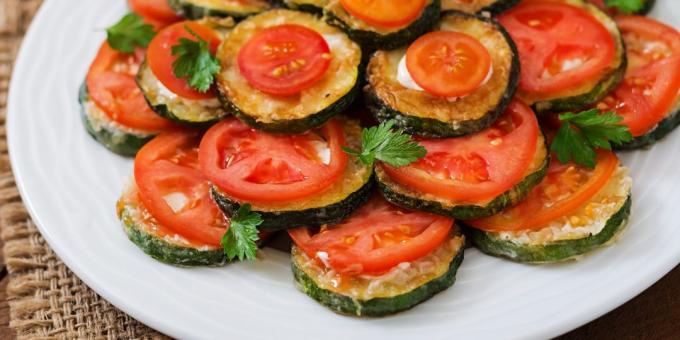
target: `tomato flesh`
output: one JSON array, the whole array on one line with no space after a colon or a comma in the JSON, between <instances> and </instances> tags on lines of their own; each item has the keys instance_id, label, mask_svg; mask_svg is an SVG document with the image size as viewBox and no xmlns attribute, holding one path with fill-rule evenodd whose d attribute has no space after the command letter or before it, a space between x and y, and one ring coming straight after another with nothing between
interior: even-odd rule
<instances>
[{"instance_id":1,"label":"tomato flesh","mask_svg":"<svg viewBox=\"0 0 680 340\"><path fill-rule=\"evenodd\" d=\"M598 150L596 169L591 169L573 164L563 164L556 161L551 163L548 173L542 182L532 190L523 202L496 215L487 218L465 222L475 227L490 232L495 232L529 230L541 229L550 223L566 216L573 212L586 203L606 185L614 172L618 168L619 162L615 154L609 151Z\"/></svg>"},{"instance_id":2,"label":"tomato flesh","mask_svg":"<svg viewBox=\"0 0 680 340\"><path fill-rule=\"evenodd\" d=\"M629 16L617 16L615 19L620 30L625 43L628 60L628 70L630 70L644 66L652 62L675 55L680 55L680 33L672 27L666 25L653 19L642 16Z\"/></svg>"},{"instance_id":3,"label":"tomato flesh","mask_svg":"<svg viewBox=\"0 0 680 340\"><path fill-rule=\"evenodd\" d=\"M343 223L318 230L304 227L288 231L296 246L311 258L317 258L319 251L328 254L326 263L332 268L342 274L376 274L385 272L401 263L415 261L427 255L440 246L449 236L453 223L452 219L427 213L406 210L390 204L379 195L375 195L367 204L358 210Z\"/></svg>"},{"instance_id":4,"label":"tomato flesh","mask_svg":"<svg viewBox=\"0 0 680 340\"><path fill-rule=\"evenodd\" d=\"M220 39L216 32L209 28L196 22L190 21L182 21L174 24L165 28L158 33L151 42L148 48L147 57L147 61L153 73L160 82L169 90L179 96L186 99L195 100L208 99L215 98L215 92L214 87L204 93L194 89L189 86L187 79L183 78L179 78L175 76L172 65L177 58L177 56L172 55L172 46L177 45L181 38L196 40L196 38L185 29L188 27L204 40L208 42L211 53L214 54L220 43Z\"/></svg>"},{"instance_id":5,"label":"tomato flesh","mask_svg":"<svg viewBox=\"0 0 680 340\"><path fill-rule=\"evenodd\" d=\"M128 0L128 3L131 9L136 13L155 22L161 22L167 24L181 20L181 19L172 9L168 4L168 0Z\"/></svg>"},{"instance_id":6,"label":"tomato flesh","mask_svg":"<svg viewBox=\"0 0 680 340\"><path fill-rule=\"evenodd\" d=\"M486 80L491 68L491 58L487 49L475 38L464 33L443 31L429 33L419 38L408 48L406 56L406 63L409 73L417 84L428 92L437 96L448 97L457 97L467 95L479 87Z\"/></svg>"},{"instance_id":7,"label":"tomato flesh","mask_svg":"<svg viewBox=\"0 0 680 340\"><path fill-rule=\"evenodd\" d=\"M426 5L426 0L339 0L342 7L351 15L365 22L379 27L388 28L392 28L406 26L417 19L421 14Z\"/></svg>"},{"instance_id":8,"label":"tomato flesh","mask_svg":"<svg viewBox=\"0 0 680 340\"><path fill-rule=\"evenodd\" d=\"M538 145L539 129L535 115L529 107L518 101L513 101L504 114L493 126L474 135L464 137L444 139L420 139L419 143L427 149L427 155L416 163L396 169L384 163L380 165L390 177L398 183L422 192L457 201L478 201L493 198L513 187L522 179L533 160Z\"/></svg>"},{"instance_id":9,"label":"tomato flesh","mask_svg":"<svg viewBox=\"0 0 680 340\"><path fill-rule=\"evenodd\" d=\"M267 28L254 35L240 50L238 56L238 63L240 72L253 87L265 93L276 95L293 95L311 87L323 77L329 68L332 57L329 46L324 38L318 32L299 25L287 24Z\"/></svg>"},{"instance_id":10,"label":"tomato flesh","mask_svg":"<svg viewBox=\"0 0 680 340\"><path fill-rule=\"evenodd\" d=\"M150 108L135 81L135 75L143 58L144 50L138 49L134 54L126 54L115 50L105 41L100 48L97 55L90 68L86 77L86 82L90 98L110 119L124 126L136 129L155 132L168 129L174 126L171 122L160 117Z\"/></svg>"},{"instance_id":11,"label":"tomato flesh","mask_svg":"<svg viewBox=\"0 0 680 340\"><path fill-rule=\"evenodd\" d=\"M198 146L200 138L199 133L192 131L175 131L162 134L155 138L144 146L136 156L134 172L136 183L139 189L139 195L145 207L154 218L163 226L188 239L208 245L219 247L221 239L228 227L228 223L224 216L210 197L210 185L207 179L201 172L198 165Z\"/></svg>"},{"instance_id":12,"label":"tomato flesh","mask_svg":"<svg viewBox=\"0 0 680 340\"><path fill-rule=\"evenodd\" d=\"M565 3L546 0L528 0L499 15L498 20L507 30L517 45L520 56L521 70L520 87L524 92L547 94L563 91L579 86L583 83L600 76L610 66L616 55L616 47L614 39L604 26L585 10Z\"/></svg>"},{"instance_id":13,"label":"tomato flesh","mask_svg":"<svg viewBox=\"0 0 680 340\"><path fill-rule=\"evenodd\" d=\"M342 122L338 120L331 120L318 130L299 135L274 135L255 130L234 118L222 121L211 128L205 135L200 146L200 162L203 171L213 184L230 196L243 201L258 203L283 202L307 197L325 190L341 177L345 170L348 160L348 155L341 150L346 145ZM318 148L328 151L329 159L323 160Z\"/></svg>"}]
</instances>

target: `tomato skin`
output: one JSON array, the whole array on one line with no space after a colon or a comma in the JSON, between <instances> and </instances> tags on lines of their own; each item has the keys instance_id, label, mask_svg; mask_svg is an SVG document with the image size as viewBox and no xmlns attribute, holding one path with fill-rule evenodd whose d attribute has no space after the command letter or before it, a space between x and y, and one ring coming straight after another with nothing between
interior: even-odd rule
<instances>
[{"instance_id":1,"label":"tomato skin","mask_svg":"<svg viewBox=\"0 0 680 340\"><path fill-rule=\"evenodd\" d=\"M139 196L145 207L154 218L165 227L190 240L217 247L220 246L221 239L228 227L228 223L223 215L210 196L210 184L198 168L197 151L200 136L198 132L180 130L162 134L155 138L141 149L136 158L134 171L136 183L139 189ZM182 193L189 201L176 213L164 198L173 193Z\"/></svg>"},{"instance_id":2,"label":"tomato skin","mask_svg":"<svg viewBox=\"0 0 680 340\"><path fill-rule=\"evenodd\" d=\"M568 90L600 76L609 67L616 56L616 45L614 39L604 26L585 10L569 4L547 0L526 0L500 15L497 19L506 29L516 43L519 51L521 67L520 90L530 93L550 94Z\"/></svg>"},{"instance_id":3,"label":"tomato skin","mask_svg":"<svg viewBox=\"0 0 680 340\"><path fill-rule=\"evenodd\" d=\"M132 11L140 15L145 18L147 22L152 23L156 28L161 28L183 19L177 15L168 4L168 0L128 0L128 4Z\"/></svg>"},{"instance_id":4,"label":"tomato skin","mask_svg":"<svg viewBox=\"0 0 680 340\"><path fill-rule=\"evenodd\" d=\"M587 202L605 186L619 165L619 160L613 152L604 150L598 150L596 169L592 170L572 164L562 164L556 161L551 164L546 177L543 182L534 188L523 202L496 215L487 218L465 222L477 228L489 232L496 232L530 230L540 229L552 222L569 215ZM553 188L557 188L561 185L559 176L569 175L570 168L583 173L591 173L585 183L579 183L573 192L563 193L559 191L549 194ZM558 199L546 198L547 195L562 198ZM567 198L562 197L568 194Z\"/></svg>"},{"instance_id":5,"label":"tomato skin","mask_svg":"<svg viewBox=\"0 0 680 340\"><path fill-rule=\"evenodd\" d=\"M288 24L265 28L253 36L240 50L238 56L239 70L252 86L265 93L284 96L293 95L311 87L323 77L328 69L332 58L328 44L321 34L304 26Z\"/></svg>"},{"instance_id":6,"label":"tomato skin","mask_svg":"<svg viewBox=\"0 0 680 340\"><path fill-rule=\"evenodd\" d=\"M216 94L214 88L204 93L196 90L190 87L186 79L176 77L174 74L172 64L178 58L172 54L172 46L178 44L180 38L186 38L192 40L197 40L185 28L185 26L190 28L204 40L209 42L210 50L214 54L220 43L220 39L216 32L205 26L192 21L184 21L176 23L161 30L154 38L149 45L147 55L147 60L153 73L164 86L174 93L183 98L193 100L198 100L215 98Z\"/></svg>"},{"instance_id":7,"label":"tomato skin","mask_svg":"<svg viewBox=\"0 0 680 340\"><path fill-rule=\"evenodd\" d=\"M443 97L457 97L467 95L479 87L487 77L491 68L491 58L487 49L475 38L464 33L443 31L435 31L420 37L407 49L406 62L409 73L417 84L431 94Z\"/></svg>"},{"instance_id":8,"label":"tomato skin","mask_svg":"<svg viewBox=\"0 0 680 340\"><path fill-rule=\"evenodd\" d=\"M242 201L254 203L278 203L307 197L325 190L342 176L347 165L348 155L341 150L346 144L342 123L338 119L331 120L318 130L327 141L330 157L328 164L323 163L318 157L309 139L315 135L311 132L301 135L275 135L257 131L232 117L214 125L205 135L201 142L199 158L202 170L212 183L230 196Z\"/></svg>"},{"instance_id":9,"label":"tomato skin","mask_svg":"<svg viewBox=\"0 0 680 340\"><path fill-rule=\"evenodd\" d=\"M387 202L381 197L375 194L372 199L343 223L329 227L313 235L311 229L303 227L288 231L295 244L311 258L317 258L317 252L324 252L329 255L327 262L330 267L342 274L379 274L387 271L401 263L415 261L427 255L441 245L448 238L453 225L452 219L427 213L404 210Z\"/></svg>"},{"instance_id":10,"label":"tomato skin","mask_svg":"<svg viewBox=\"0 0 680 340\"><path fill-rule=\"evenodd\" d=\"M632 15L619 15L614 18L621 32L625 44L628 57L628 69L629 71L661 59L680 54L680 32L669 26L648 17ZM648 47L653 44L653 48Z\"/></svg>"},{"instance_id":11,"label":"tomato skin","mask_svg":"<svg viewBox=\"0 0 680 340\"><path fill-rule=\"evenodd\" d=\"M534 112L525 104L519 101L513 101L508 107L505 114L493 126L474 135L456 138L425 140L418 141L427 149L428 154L416 163L399 168L395 168L385 164L379 165L394 181L418 191L457 201L479 201L493 198L510 189L521 180L534 157L538 146L539 128Z\"/></svg>"},{"instance_id":12,"label":"tomato skin","mask_svg":"<svg viewBox=\"0 0 680 340\"><path fill-rule=\"evenodd\" d=\"M394 28L406 26L417 19L421 14L426 5L426 0L339 0L342 7L351 15L365 22L378 27L389 28Z\"/></svg>"},{"instance_id":13,"label":"tomato skin","mask_svg":"<svg viewBox=\"0 0 680 340\"><path fill-rule=\"evenodd\" d=\"M100 48L96 57L91 65L86 78L86 82L89 94L94 103L110 118L116 122L127 127L147 131L155 132L175 127L171 122L157 115L148 105L134 78L141 61L144 51L139 48L134 54L126 54L115 50L105 41Z\"/></svg>"}]
</instances>

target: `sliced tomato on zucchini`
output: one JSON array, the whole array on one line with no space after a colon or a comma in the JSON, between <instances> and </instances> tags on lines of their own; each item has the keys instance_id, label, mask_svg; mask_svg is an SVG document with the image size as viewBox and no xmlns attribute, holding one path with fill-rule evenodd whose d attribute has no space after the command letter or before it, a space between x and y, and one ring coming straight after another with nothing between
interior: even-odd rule
<instances>
[{"instance_id":1,"label":"sliced tomato on zucchini","mask_svg":"<svg viewBox=\"0 0 680 340\"><path fill-rule=\"evenodd\" d=\"M146 19L146 21L151 22L155 27L162 28L174 22L180 21L181 19L169 5L167 0L128 0L128 4L132 10Z\"/></svg>"},{"instance_id":2,"label":"sliced tomato on zucchini","mask_svg":"<svg viewBox=\"0 0 680 340\"><path fill-rule=\"evenodd\" d=\"M238 56L238 63L241 74L245 77L252 86L266 93L274 95L293 95L309 88L321 79L329 68L332 57L328 44L321 34L304 26L293 24L285 24L267 28L255 34L240 50Z\"/></svg>"},{"instance_id":3,"label":"sliced tomato on zucchini","mask_svg":"<svg viewBox=\"0 0 680 340\"><path fill-rule=\"evenodd\" d=\"M543 181L531 191L524 201L496 215L482 219L465 221L472 228L471 236L481 250L493 255L508 257L514 260L525 262L552 262L570 259L602 246L618 235L625 225L630 209L630 196L632 182L625 168L620 167L618 159L613 152L600 150L597 155L595 168L591 169L572 164L553 163Z\"/></svg>"},{"instance_id":4,"label":"sliced tomato on zucchini","mask_svg":"<svg viewBox=\"0 0 680 340\"><path fill-rule=\"evenodd\" d=\"M426 5L426 0L340 0L342 7L352 15L370 24L380 27L388 27L386 28L406 26L419 17Z\"/></svg>"},{"instance_id":5,"label":"sliced tomato on zucchini","mask_svg":"<svg viewBox=\"0 0 680 340\"><path fill-rule=\"evenodd\" d=\"M680 33L674 28L653 19L641 16L626 16L617 16L615 20L621 31L622 36L626 46L626 52L628 56L628 69L631 70L661 59L680 54Z\"/></svg>"},{"instance_id":6,"label":"sliced tomato on zucchini","mask_svg":"<svg viewBox=\"0 0 680 340\"><path fill-rule=\"evenodd\" d=\"M450 286L462 257L464 239L459 233L452 219L427 213L406 210L390 204L378 195L374 195L371 201L353 214L350 218L340 224L318 228L303 227L288 231L295 245L293 252L293 269L298 286L311 297L330 308L342 313L372 316L391 314L413 306ZM420 262L427 262L431 265L426 268L420 266ZM379 283L380 288L374 287Z\"/></svg>"}]
</instances>

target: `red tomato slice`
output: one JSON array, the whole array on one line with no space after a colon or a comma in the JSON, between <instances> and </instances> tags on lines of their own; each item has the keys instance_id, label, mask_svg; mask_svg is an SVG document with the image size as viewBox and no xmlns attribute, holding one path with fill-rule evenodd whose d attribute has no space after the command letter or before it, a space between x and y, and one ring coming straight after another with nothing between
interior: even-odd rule
<instances>
[{"instance_id":1,"label":"red tomato slice","mask_svg":"<svg viewBox=\"0 0 680 340\"><path fill-rule=\"evenodd\" d=\"M547 175L541 183L532 190L523 202L496 215L487 218L465 222L475 227L490 232L512 231L540 229L552 222L570 214L587 202L606 185L619 164L618 159L614 153L609 151L599 150L595 169L591 169L572 164L563 164L556 161L552 162Z\"/></svg>"},{"instance_id":2,"label":"red tomato slice","mask_svg":"<svg viewBox=\"0 0 680 340\"><path fill-rule=\"evenodd\" d=\"M491 58L486 48L475 38L464 33L443 31L429 33L419 38L408 48L406 56L406 63L409 73L417 84L431 94L444 97L455 97L467 95L479 87L487 77L491 68Z\"/></svg>"},{"instance_id":3,"label":"red tomato slice","mask_svg":"<svg viewBox=\"0 0 680 340\"><path fill-rule=\"evenodd\" d=\"M659 60L642 67L629 71L621 85L601 102L596 107L604 112L613 111L624 117L623 123L629 127L632 134L637 137L645 134L658 124L674 106L680 94L680 53L679 55Z\"/></svg>"},{"instance_id":4,"label":"red tomato slice","mask_svg":"<svg viewBox=\"0 0 680 340\"><path fill-rule=\"evenodd\" d=\"M104 111L108 117L124 126L136 129L155 132L167 129L174 126L171 122L162 118L150 109L134 78L143 57L144 50L139 49L135 54L127 54L119 52L110 47L108 43L104 41L86 76L86 82L90 97L98 107Z\"/></svg>"},{"instance_id":5,"label":"red tomato slice","mask_svg":"<svg viewBox=\"0 0 680 340\"><path fill-rule=\"evenodd\" d=\"M406 26L417 19L421 14L426 5L426 0L340 0L342 7L350 14L355 17L372 25L385 28L392 28Z\"/></svg>"},{"instance_id":6,"label":"red tomato slice","mask_svg":"<svg viewBox=\"0 0 680 340\"><path fill-rule=\"evenodd\" d=\"M666 25L653 19L642 16L617 16L615 19L620 30L625 43L628 59L628 69L631 70L670 56L680 54L680 33L672 27Z\"/></svg>"},{"instance_id":7,"label":"red tomato slice","mask_svg":"<svg viewBox=\"0 0 680 340\"><path fill-rule=\"evenodd\" d=\"M358 210L347 220L340 224L318 230L305 227L289 230L289 234L296 245L311 258L317 258L318 251L328 253L328 265L337 271L344 274L382 273L401 263L414 261L427 255L441 245L448 237L453 224L453 219L422 212L409 211L390 204L376 194L367 204Z\"/></svg>"},{"instance_id":8,"label":"red tomato slice","mask_svg":"<svg viewBox=\"0 0 680 340\"><path fill-rule=\"evenodd\" d=\"M128 0L128 3L132 11L142 16L155 26L159 28L163 27L175 22L182 20L182 18L177 15L168 4L168 0Z\"/></svg>"},{"instance_id":9,"label":"red tomato slice","mask_svg":"<svg viewBox=\"0 0 680 340\"><path fill-rule=\"evenodd\" d=\"M213 246L219 246L228 224L224 216L210 197L210 185L199 169L198 162L198 147L200 134L192 131L176 131L159 135L141 149L135 160L135 178L139 191L140 197L145 207L156 220L165 227L189 239Z\"/></svg>"},{"instance_id":10,"label":"red tomato slice","mask_svg":"<svg viewBox=\"0 0 680 340\"><path fill-rule=\"evenodd\" d=\"M520 88L525 92L546 94L568 90L600 75L611 64L616 52L615 41L605 27L585 10L565 3L546 0L528 0L499 15L498 20L507 30L517 45L520 54L521 70Z\"/></svg>"},{"instance_id":11,"label":"red tomato slice","mask_svg":"<svg viewBox=\"0 0 680 340\"><path fill-rule=\"evenodd\" d=\"M393 180L405 186L440 197L458 201L478 201L493 198L510 189L522 179L536 152L539 129L535 115L528 106L518 101L513 101L504 114L493 126L474 135L458 138L418 140L427 150L427 155L416 163L400 168L395 168L385 164L380 165Z\"/></svg>"},{"instance_id":12,"label":"red tomato slice","mask_svg":"<svg viewBox=\"0 0 680 340\"><path fill-rule=\"evenodd\" d=\"M287 24L267 28L254 35L240 50L238 56L238 63L240 72L252 86L266 93L277 95L293 95L311 87L324 76L329 67L332 56L326 40L317 32L300 25Z\"/></svg>"},{"instance_id":13,"label":"red tomato slice","mask_svg":"<svg viewBox=\"0 0 680 340\"><path fill-rule=\"evenodd\" d=\"M182 78L177 78L174 74L172 65L177 57L172 55L172 46L177 45L181 37L193 40L197 39L187 31L185 27L188 27L203 39L209 43L211 52L214 54L220 42L219 36L211 29L194 21L182 21L174 24L165 28L158 33L151 42L148 48L147 56L147 60L151 69L154 74L164 86L174 93L183 98L195 100L215 98L215 92L213 88L205 93L200 92L190 87L186 79Z\"/></svg>"},{"instance_id":14,"label":"red tomato slice","mask_svg":"<svg viewBox=\"0 0 680 340\"><path fill-rule=\"evenodd\" d=\"M230 196L243 201L264 203L273 202L282 202L306 197L323 191L341 177L345 170L348 160L348 155L341 150L346 145L342 124L339 120L331 120L317 131L310 132L300 135L274 135L255 130L236 119L232 118L222 121L211 128L205 135L200 146L200 161L202 169L210 181ZM330 159L326 164L316 151L320 144L330 151Z\"/></svg>"}]
</instances>

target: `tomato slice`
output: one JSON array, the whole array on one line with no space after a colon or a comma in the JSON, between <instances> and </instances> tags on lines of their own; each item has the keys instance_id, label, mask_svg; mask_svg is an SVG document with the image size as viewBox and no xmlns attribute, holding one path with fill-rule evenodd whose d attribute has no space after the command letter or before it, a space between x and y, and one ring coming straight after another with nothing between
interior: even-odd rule
<instances>
[{"instance_id":1,"label":"tomato slice","mask_svg":"<svg viewBox=\"0 0 680 340\"><path fill-rule=\"evenodd\" d=\"M198 165L198 146L200 139L200 134L192 131L175 131L162 134L155 138L144 146L136 156L134 173L140 197L145 207L156 220L165 227L191 240L218 247L228 225L224 216L210 197L210 185L207 179L201 172Z\"/></svg>"},{"instance_id":2,"label":"tomato slice","mask_svg":"<svg viewBox=\"0 0 680 340\"><path fill-rule=\"evenodd\" d=\"M619 164L618 158L612 151L598 150L596 167L591 169L573 164L563 164L556 161L551 163L548 173L542 182L532 190L523 202L496 215L487 218L465 222L475 227L490 232L529 230L540 229L552 222L570 214L587 202L606 185Z\"/></svg>"},{"instance_id":3,"label":"tomato slice","mask_svg":"<svg viewBox=\"0 0 680 340\"><path fill-rule=\"evenodd\" d=\"M520 87L524 92L549 94L570 89L602 74L615 57L616 50L615 41L605 27L584 9L564 3L547 0L528 0L499 15L498 20L507 30L517 45L520 56L521 68Z\"/></svg>"},{"instance_id":4,"label":"tomato slice","mask_svg":"<svg viewBox=\"0 0 680 340\"><path fill-rule=\"evenodd\" d=\"M182 98L194 100L207 99L214 98L216 94L214 88L204 93L191 88L185 78L179 78L174 75L172 64L178 58L172 55L172 46L177 45L181 37L192 40L197 39L186 30L187 26L208 43L209 41L210 51L214 54L220 42L220 38L215 31L205 26L193 21L182 21L174 24L165 28L158 33L151 42L148 48L147 59L153 73L165 87Z\"/></svg>"},{"instance_id":5,"label":"tomato slice","mask_svg":"<svg viewBox=\"0 0 680 340\"><path fill-rule=\"evenodd\" d=\"M339 0L342 7L351 15L365 22L375 26L386 28L392 28L406 26L417 19L421 14L426 5L426 0Z\"/></svg>"},{"instance_id":6,"label":"tomato slice","mask_svg":"<svg viewBox=\"0 0 680 340\"><path fill-rule=\"evenodd\" d=\"M447 239L453 224L452 219L427 213L402 209L387 202L379 195L375 195L366 205L359 209L348 219L340 224L320 229L300 228L289 230L289 234L296 245L311 258L317 258L317 252L324 252L328 255L326 261L330 267L343 274L382 273L404 262L410 262L424 257L441 245Z\"/></svg>"},{"instance_id":7,"label":"tomato slice","mask_svg":"<svg viewBox=\"0 0 680 340\"><path fill-rule=\"evenodd\" d=\"M422 139L418 142L427 149L427 155L416 163L400 168L395 168L385 164L381 164L386 173L395 181L418 191L457 201L478 201L495 197L516 185L524 176L535 155L539 133L538 123L532 110L526 105L518 101L513 101L504 114L493 126L474 135L459 138L439 139Z\"/></svg>"},{"instance_id":8,"label":"tomato slice","mask_svg":"<svg viewBox=\"0 0 680 340\"><path fill-rule=\"evenodd\" d=\"M234 118L222 121L211 128L205 135L200 146L200 158L201 168L211 182L229 195L237 199L255 203L282 202L307 197L325 190L343 175L349 158L341 149L346 145L341 120L331 120L318 130L299 135L274 135L255 130ZM329 154L328 159L324 159L323 153Z\"/></svg>"},{"instance_id":9,"label":"tomato slice","mask_svg":"<svg viewBox=\"0 0 680 340\"><path fill-rule=\"evenodd\" d=\"M151 19L151 21L170 23L182 20L172 9L169 5L167 0L128 0L128 3L132 11L140 15L145 18Z\"/></svg>"},{"instance_id":10,"label":"tomato slice","mask_svg":"<svg viewBox=\"0 0 680 340\"><path fill-rule=\"evenodd\" d=\"M321 34L303 26L291 24L285 24L264 29L253 36L240 50L238 56L238 63L240 72L252 86L266 93L277 95L293 95L311 87L322 78L328 69L332 58L328 44Z\"/></svg>"},{"instance_id":11,"label":"tomato slice","mask_svg":"<svg viewBox=\"0 0 680 340\"><path fill-rule=\"evenodd\" d=\"M154 132L164 130L175 126L169 121L164 119L151 110L135 81L135 75L143 58L144 50L138 49L134 54L127 54L116 51L105 41L100 48L97 55L90 68L86 77L86 82L89 94L94 103L110 118L116 122L127 127L141 130Z\"/></svg>"},{"instance_id":12,"label":"tomato slice","mask_svg":"<svg viewBox=\"0 0 680 340\"><path fill-rule=\"evenodd\" d=\"M475 38L464 33L444 31L438 31L429 33L419 38L408 48L406 56L406 63L409 73L417 84L431 94L444 97L457 97L467 95L479 87L487 77L491 68L491 58L487 49Z\"/></svg>"},{"instance_id":13,"label":"tomato slice","mask_svg":"<svg viewBox=\"0 0 680 340\"><path fill-rule=\"evenodd\" d=\"M615 19L620 30L625 43L628 59L628 69L631 70L661 59L680 54L680 33L672 27L666 25L653 19L642 16L617 16Z\"/></svg>"}]
</instances>

